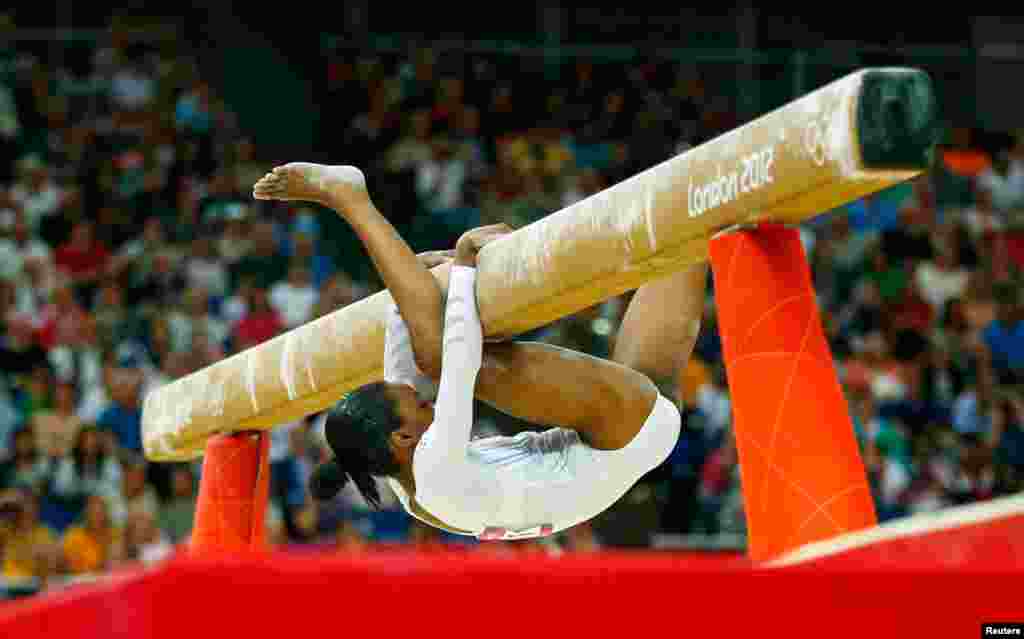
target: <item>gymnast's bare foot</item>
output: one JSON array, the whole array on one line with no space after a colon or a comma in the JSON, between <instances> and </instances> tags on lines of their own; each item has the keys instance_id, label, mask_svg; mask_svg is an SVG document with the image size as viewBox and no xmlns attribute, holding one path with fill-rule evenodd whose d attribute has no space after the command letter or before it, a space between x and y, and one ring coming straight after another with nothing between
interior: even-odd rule
<instances>
[{"instance_id":1,"label":"gymnast's bare foot","mask_svg":"<svg viewBox=\"0 0 1024 639\"><path fill-rule=\"evenodd\" d=\"M309 163L293 162L273 169L254 185L253 194L255 198L263 200L306 201L315 202L339 211L366 204L370 201L364 175L361 170L353 166L334 166Z\"/></svg>"}]
</instances>

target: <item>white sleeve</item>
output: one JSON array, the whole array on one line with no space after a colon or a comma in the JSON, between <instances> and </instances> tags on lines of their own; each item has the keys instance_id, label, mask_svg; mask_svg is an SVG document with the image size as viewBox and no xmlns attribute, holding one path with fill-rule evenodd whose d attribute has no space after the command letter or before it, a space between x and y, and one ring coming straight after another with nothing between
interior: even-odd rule
<instances>
[{"instance_id":1,"label":"white sleeve","mask_svg":"<svg viewBox=\"0 0 1024 639\"><path fill-rule=\"evenodd\" d=\"M483 335L475 299L476 268L453 266L450 273L448 299L446 304L441 376L435 408L434 421L419 442L414 459L417 501L435 516L456 527L476 530L485 527L491 514L496 511L500 500L498 481L469 460L468 452L473 422L474 385L482 363Z\"/></svg>"},{"instance_id":2,"label":"white sleeve","mask_svg":"<svg viewBox=\"0 0 1024 639\"><path fill-rule=\"evenodd\" d=\"M53 481L53 492L60 497L70 497L77 494L74 468L70 458L66 457L60 460L55 473Z\"/></svg>"},{"instance_id":3,"label":"white sleeve","mask_svg":"<svg viewBox=\"0 0 1024 639\"><path fill-rule=\"evenodd\" d=\"M415 361L415 357L411 339L411 334L397 307L392 304L387 320L385 342L384 369L384 381L391 383L398 383L410 385L423 394L429 395L431 399L436 391L434 382L419 369Z\"/></svg>"}]
</instances>

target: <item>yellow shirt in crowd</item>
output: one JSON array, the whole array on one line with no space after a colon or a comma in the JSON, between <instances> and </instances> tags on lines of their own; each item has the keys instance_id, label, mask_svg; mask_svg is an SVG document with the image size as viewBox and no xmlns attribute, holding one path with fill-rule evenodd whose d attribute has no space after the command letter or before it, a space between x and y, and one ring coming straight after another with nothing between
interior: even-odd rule
<instances>
[{"instance_id":1,"label":"yellow shirt in crowd","mask_svg":"<svg viewBox=\"0 0 1024 639\"><path fill-rule=\"evenodd\" d=\"M683 403L690 408L696 408L698 392L702 386L711 382L711 372L709 366L696 356L692 356L688 361L683 373L680 383L680 392Z\"/></svg>"},{"instance_id":2,"label":"yellow shirt in crowd","mask_svg":"<svg viewBox=\"0 0 1024 639\"><path fill-rule=\"evenodd\" d=\"M49 528L39 523L29 534L16 534L9 527L0 530L0 546L3 550L3 563L2 570L4 578L13 579L24 579L43 576L44 568L38 556L38 551L55 542L55 536Z\"/></svg>"},{"instance_id":3,"label":"yellow shirt in crowd","mask_svg":"<svg viewBox=\"0 0 1024 639\"><path fill-rule=\"evenodd\" d=\"M68 572L75 573L85 573L98 572L105 569L110 559L109 552L112 541L108 542L102 540L82 526L72 526L65 532L63 540L63 552Z\"/></svg>"}]
</instances>

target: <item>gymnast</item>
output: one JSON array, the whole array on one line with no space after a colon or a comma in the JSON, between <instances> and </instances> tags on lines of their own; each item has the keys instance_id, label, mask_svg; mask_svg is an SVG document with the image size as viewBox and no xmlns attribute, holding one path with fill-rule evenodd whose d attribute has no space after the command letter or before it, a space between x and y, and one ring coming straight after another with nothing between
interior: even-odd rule
<instances>
[{"instance_id":1,"label":"gymnast","mask_svg":"<svg viewBox=\"0 0 1024 639\"><path fill-rule=\"evenodd\" d=\"M544 343L519 341L485 342L476 303L477 252L512 231L505 225L484 226L464 233L453 251L415 254L371 200L363 174L357 167L291 163L273 169L253 186L256 199L316 202L339 213L355 230L394 300L386 328L383 381L359 387L319 417L334 459L317 467L310 481L311 494L319 500L331 499L350 479L367 502L377 508L381 500L374 477L385 479L410 515L434 527L484 540L534 538L553 534L588 520L610 507L644 476L668 458L680 435L681 415L665 394L675 395L680 374L694 346L703 309L707 272L703 263L642 286L633 295L616 338L611 361ZM471 438L474 397L516 418L553 428L509 436ZM452 260L446 296L428 267Z\"/></svg>"}]
</instances>

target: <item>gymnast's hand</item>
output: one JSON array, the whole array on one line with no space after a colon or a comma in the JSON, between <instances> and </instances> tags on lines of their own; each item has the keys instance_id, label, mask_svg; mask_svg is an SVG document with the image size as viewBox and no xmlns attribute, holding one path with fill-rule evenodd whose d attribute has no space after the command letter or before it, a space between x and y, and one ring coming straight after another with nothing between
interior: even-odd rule
<instances>
[{"instance_id":1,"label":"gymnast's hand","mask_svg":"<svg viewBox=\"0 0 1024 639\"><path fill-rule=\"evenodd\" d=\"M481 249L488 244L514 231L509 225L502 223L475 228L466 232L458 240L455 250L455 264L475 268L477 264L477 257Z\"/></svg>"},{"instance_id":2,"label":"gymnast's hand","mask_svg":"<svg viewBox=\"0 0 1024 639\"><path fill-rule=\"evenodd\" d=\"M456 256L455 249L450 249L441 251L428 251L417 254L417 258L425 268L430 269L445 263L453 261Z\"/></svg>"}]
</instances>

